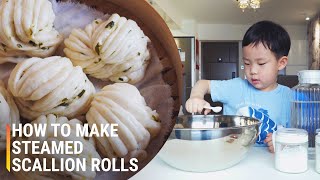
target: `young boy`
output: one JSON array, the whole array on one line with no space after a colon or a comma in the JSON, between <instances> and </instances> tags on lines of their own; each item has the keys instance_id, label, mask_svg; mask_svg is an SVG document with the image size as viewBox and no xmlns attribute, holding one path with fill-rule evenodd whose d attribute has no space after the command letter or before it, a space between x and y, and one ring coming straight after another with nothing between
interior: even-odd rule
<instances>
[{"instance_id":1,"label":"young boy","mask_svg":"<svg viewBox=\"0 0 320 180\"><path fill-rule=\"evenodd\" d=\"M210 104L204 100L204 95L210 93L213 101L221 101L224 105L224 109L223 114L228 115L247 115L243 110L258 112L261 120L269 118L275 122L278 126L281 125L287 128L290 118L290 105L291 91L288 87L277 84L277 78L278 72L286 67L288 60L288 55L291 44L290 38L286 30L276 23L269 21L262 21L256 23L249 28L245 34L242 42L243 60L246 79L236 78L229 80L222 81L214 80L199 80L192 89L190 97L187 101L185 106L187 111L191 113L197 112L201 113L205 106L210 106ZM272 141L272 133L267 133L272 131L267 131L260 143L267 145L270 152L274 152ZM205 109L204 113L208 114L211 110ZM252 116L251 112L248 116Z\"/></svg>"}]
</instances>

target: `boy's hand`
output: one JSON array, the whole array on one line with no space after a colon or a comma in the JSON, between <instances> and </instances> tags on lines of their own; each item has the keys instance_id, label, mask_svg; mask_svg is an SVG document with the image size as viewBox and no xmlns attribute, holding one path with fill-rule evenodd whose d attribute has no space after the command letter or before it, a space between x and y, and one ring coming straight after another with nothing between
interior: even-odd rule
<instances>
[{"instance_id":1,"label":"boy's hand","mask_svg":"<svg viewBox=\"0 0 320 180\"><path fill-rule=\"evenodd\" d=\"M201 98L196 97L192 97L188 99L185 106L187 111L191 113L195 113L197 112L201 114L204 107L205 106L209 106L210 108L210 104L203 99ZM206 115L211 111L210 109L206 109L204 112L205 116Z\"/></svg>"},{"instance_id":2,"label":"boy's hand","mask_svg":"<svg viewBox=\"0 0 320 180\"><path fill-rule=\"evenodd\" d=\"M208 80L199 80L194 86L191 91L190 97L187 101L185 105L186 109L189 113L195 113L197 112L201 114L204 107L205 106L210 106L210 104L204 100L204 95L208 93L210 93L210 81ZM211 111L210 109L206 109L204 112L205 115L209 113Z\"/></svg>"},{"instance_id":3,"label":"boy's hand","mask_svg":"<svg viewBox=\"0 0 320 180\"><path fill-rule=\"evenodd\" d=\"M266 139L263 141L267 144L269 152L274 153L274 149L272 139L272 133L268 133Z\"/></svg>"}]
</instances>

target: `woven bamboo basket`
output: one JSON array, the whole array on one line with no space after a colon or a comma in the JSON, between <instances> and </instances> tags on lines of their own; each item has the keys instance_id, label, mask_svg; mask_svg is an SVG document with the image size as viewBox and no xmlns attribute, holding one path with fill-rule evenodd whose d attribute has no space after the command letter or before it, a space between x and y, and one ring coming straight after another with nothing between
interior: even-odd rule
<instances>
[{"instance_id":1,"label":"woven bamboo basket","mask_svg":"<svg viewBox=\"0 0 320 180\"><path fill-rule=\"evenodd\" d=\"M171 86L171 91L174 102L172 109L171 119L163 119L160 115L161 125L161 132L149 145L147 151L149 156L143 161L138 163L139 169L140 170L148 163L151 161L161 148L167 139L174 125L175 119L179 113L181 93L182 91L182 83L181 60L173 37L167 25L161 17L146 0L79 0L79 2L87 5L97 10L106 14L118 13L119 15L136 21L143 31L150 39L160 61L163 67L161 74L164 81ZM96 179L127 179L138 172L105 172L103 173L98 173Z\"/></svg>"},{"instance_id":2,"label":"woven bamboo basket","mask_svg":"<svg viewBox=\"0 0 320 180\"><path fill-rule=\"evenodd\" d=\"M149 37L152 43L152 48L151 52L153 58L156 58L161 64L161 71L159 72L160 76L165 84L169 85L171 90L171 96L173 100L172 107L167 107L170 109L170 113L163 117L160 113L161 129L159 134L152 140L147 148L148 157L138 163L139 170L136 172L98 172L95 179L128 179L144 167L148 163L151 161L161 148L167 139L171 132L175 122L175 119L178 115L181 102L180 100L182 91L182 81L181 62L177 47L170 31L163 19L160 16L147 1L143 0L78 0L78 2L86 5L106 14L111 14L116 13L129 19L135 20L145 34ZM13 179L12 174L8 174L4 167L5 163L5 158L0 158L0 173L4 179ZM0 75L3 75L9 69L13 68L15 64L8 63L0 65ZM4 156L1 152L1 156L4 157Z\"/></svg>"}]
</instances>

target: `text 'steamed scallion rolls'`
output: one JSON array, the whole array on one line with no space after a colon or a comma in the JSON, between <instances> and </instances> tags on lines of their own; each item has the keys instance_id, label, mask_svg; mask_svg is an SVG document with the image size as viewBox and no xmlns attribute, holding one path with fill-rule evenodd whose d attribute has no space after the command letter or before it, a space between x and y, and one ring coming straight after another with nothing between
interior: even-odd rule
<instances>
[{"instance_id":1,"label":"text 'steamed scallion rolls'","mask_svg":"<svg viewBox=\"0 0 320 180\"><path fill-rule=\"evenodd\" d=\"M47 57L52 55L64 38L59 33L53 26L55 15L53 11L51 2L48 0L2 0L0 7L0 53L0 64L6 62L19 62L24 57Z\"/></svg>"},{"instance_id":2,"label":"text 'steamed scallion rolls'","mask_svg":"<svg viewBox=\"0 0 320 180\"><path fill-rule=\"evenodd\" d=\"M79 142L83 145L82 152L78 154L54 153L55 152L46 153L32 154L30 151L30 145L28 153L25 153L26 149L22 147L21 150L22 152L14 155L14 158L18 158L21 160L28 158L34 161L30 164L35 164L34 160L35 161L40 161L44 166L44 164L49 168L61 169L62 164L67 166L65 161L68 159L73 159L74 162L82 162L87 167L82 170L78 170L70 171L65 170L57 172L43 171L42 172L36 171L29 171L29 172L21 170L13 173L20 179L65 179L69 178L74 179L92 179L96 176L96 172L91 170L92 158L101 159L95 148L93 138L88 138L80 137L76 135L76 127L83 124L77 119L68 120L66 117L58 117L52 114L46 116L42 115L35 120L31 122L31 124L46 125L45 136L38 136L34 135L28 138L19 139L20 142L25 141L40 141L40 147L43 147L43 144L46 143L51 146L60 142ZM54 135L54 131L50 124L59 124L62 126L63 124L67 124L71 127L70 135L65 137L58 130L57 136Z\"/></svg>"},{"instance_id":3,"label":"text 'steamed scallion rolls'","mask_svg":"<svg viewBox=\"0 0 320 180\"><path fill-rule=\"evenodd\" d=\"M10 90L14 97L21 114L21 116L29 120L37 118L38 116L52 113L58 115L70 118L85 114L88 109L94 93L95 93L95 89L92 83L88 79L79 66L73 67L71 61L67 58L56 56L45 58L46 59L36 58L31 58L17 64L11 73L8 84Z\"/></svg>"},{"instance_id":4,"label":"text 'steamed scallion rolls'","mask_svg":"<svg viewBox=\"0 0 320 180\"><path fill-rule=\"evenodd\" d=\"M140 160L144 159L147 155L145 150L149 143L150 139L156 136L160 130L160 124L157 112L152 110L151 108L147 106L145 101L136 87L127 83L114 83L116 84L105 86L100 92L96 93L92 102L90 109L86 115L86 117L90 127L94 124L118 124L118 137L95 137L97 141L97 148L101 155L108 158L123 158L127 161L131 158L137 158Z\"/></svg>"},{"instance_id":5,"label":"text 'steamed scallion rolls'","mask_svg":"<svg viewBox=\"0 0 320 180\"><path fill-rule=\"evenodd\" d=\"M80 29L74 29L69 37L64 42L66 47L64 51L67 57L70 58L74 65L78 65L82 67L85 73L96 78L104 80L109 80L115 82L127 82L133 84L139 81L144 77L145 71L150 59L150 53L147 47L148 42L150 41L140 28L135 21L121 17L117 14L112 14L108 20L104 21L99 19L95 20L90 24L86 26L84 30Z\"/></svg>"},{"instance_id":6,"label":"text 'steamed scallion rolls'","mask_svg":"<svg viewBox=\"0 0 320 180\"><path fill-rule=\"evenodd\" d=\"M6 126L8 123L11 127L12 124L19 124L20 120L19 113L18 109L10 93L6 90L3 82L1 80L0 82L0 151L5 150L6 148Z\"/></svg>"}]
</instances>

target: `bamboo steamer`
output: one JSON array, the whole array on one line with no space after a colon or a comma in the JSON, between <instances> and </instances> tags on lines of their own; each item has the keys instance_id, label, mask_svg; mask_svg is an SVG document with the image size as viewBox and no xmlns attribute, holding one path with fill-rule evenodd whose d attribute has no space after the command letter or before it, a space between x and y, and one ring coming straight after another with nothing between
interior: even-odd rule
<instances>
[{"instance_id":1,"label":"bamboo steamer","mask_svg":"<svg viewBox=\"0 0 320 180\"><path fill-rule=\"evenodd\" d=\"M164 81L171 86L171 90L174 101L173 113L172 114L171 119L162 119L160 115L161 123L161 133L154 139L153 139L147 150L148 152L148 157L143 161L138 163L139 169L140 170L153 159L165 142L170 134L174 125L175 119L178 115L181 102L182 84L182 74L180 57L173 37L167 25L161 17L146 0L78 0L79 2L87 5L101 12L110 14L114 13L118 13L119 15L136 21L145 34L150 38L159 58L161 63L165 67L162 71L162 76ZM108 172L98 173L96 179L128 179L139 171L135 172Z\"/></svg>"},{"instance_id":2,"label":"bamboo steamer","mask_svg":"<svg viewBox=\"0 0 320 180\"><path fill-rule=\"evenodd\" d=\"M173 115L177 116L179 111L180 105L180 101L182 90L182 75L181 62L179 54L177 50L178 49L173 38L173 36L165 22L157 12L153 8L147 1L143 0L78 0L78 2L85 4L102 12L110 14L114 13L118 13L120 16L124 16L133 20L136 21L139 26L143 31L150 39L157 52L162 65L165 67L162 73L164 81L172 87L172 96L175 100L174 112Z\"/></svg>"},{"instance_id":3,"label":"bamboo steamer","mask_svg":"<svg viewBox=\"0 0 320 180\"><path fill-rule=\"evenodd\" d=\"M169 136L175 123L175 119L178 115L181 103L182 83L181 60L173 37L167 25L161 17L152 7L147 1L143 0L77 0L81 3L91 7L106 14L118 13L119 15L136 21L145 34L149 37L152 42L153 50L156 51L156 55L159 59L163 67L161 73L163 81L171 87L171 95L174 101L173 107L170 107L173 111L170 118L162 118L160 113L161 126L161 130L158 136L151 141L147 149L148 155L146 159L138 163L139 170L136 172L97 172L97 175L95 179L117 179L128 179L144 167L148 163L151 161L161 148ZM4 179L14 179L13 175L5 170L5 158L0 158L0 173ZM0 73L6 72L14 67L14 64L7 63L0 66ZM5 157L2 151L1 153L2 157Z\"/></svg>"}]
</instances>

